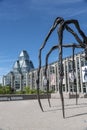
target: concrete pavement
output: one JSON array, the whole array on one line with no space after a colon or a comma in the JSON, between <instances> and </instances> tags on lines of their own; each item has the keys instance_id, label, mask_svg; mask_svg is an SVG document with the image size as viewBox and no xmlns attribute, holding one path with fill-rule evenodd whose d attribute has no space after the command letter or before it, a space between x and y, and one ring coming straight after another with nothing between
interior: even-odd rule
<instances>
[{"instance_id":1,"label":"concrete pavement","mask_svg":"<svg viewBox=\"0 0 87 130\"><path fill-rule=\"evenodd\" d=\"M87 99L86 99L83 98L78 100L78 105L75 105L75 99L65 99L65 113L66 117L64 120L62 116L61 103L60 99L51 99L51 108L49 108L48 103L46 99L42 99L41 101L43 105L44 111L46 112L42 112L39 107L38 102L37 100L30 100L16 101L12 101L0 102L0 130L87 130Z\"/></svg>"}]
</instances>

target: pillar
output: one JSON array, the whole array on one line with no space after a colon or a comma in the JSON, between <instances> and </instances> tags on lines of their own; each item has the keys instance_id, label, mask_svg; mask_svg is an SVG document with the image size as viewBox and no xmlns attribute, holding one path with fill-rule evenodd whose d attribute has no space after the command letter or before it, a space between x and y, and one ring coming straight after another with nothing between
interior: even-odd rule
<instances>
[{"instance_id":1,"label":"pillar","mask_svg":"<svg viewBox=\"0 0 87 130\"><path fill-rule=\"evenodd\" d=\"M77 61L77 57L75 55L75 62L76 74L76 78L75 76L76 80L77 93L79 93L79 81L78 72Z\"/></svg>"},{"instance_id":2,"label":"pillar","mask_svg":"<svg viewBox=\"0 0 87 130\"><path fill-rule=\"evenodd\" d=\"M70 92L70 87L69 74L69 66L68 68L69 64L68 66L69 60L67 58L66 60L67 72L67 80L68 88L68 92Z\"/></svg>"},{"instance_id":3,"label":"pillar","mask_svg":"<svg viewBox=\"0 0 87 130\"><path fill-rule=\"evenodd\" d=\"M81 62L81 55L79 55L79 68L80 74L80 78L81 90L82 94L83 92L83 84L82 79L82 75Z\"/></svg>"}]
</instances>

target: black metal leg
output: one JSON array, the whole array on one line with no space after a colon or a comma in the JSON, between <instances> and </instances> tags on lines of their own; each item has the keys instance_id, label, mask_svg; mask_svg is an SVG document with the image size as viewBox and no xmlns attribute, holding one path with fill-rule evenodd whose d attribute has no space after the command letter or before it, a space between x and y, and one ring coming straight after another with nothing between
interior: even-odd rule
<instances>
[{"instance_id":1,"label":"black metal leg","mask_svg":"<svg viewBox=\"0 0 87 130\"><path fill-rule=\"evenodd\" d=\"M37 95L39 104L42 111L43 111L42 105L40 100L39 87L39 82L41 81L39 81L41 66L41 53L45 46L48 40L52 33L56 28L57 26L59 27L58 30L58 36L59 42L57 46L53 46L49 52L46 56L46 62L45 75L47 79L47 74L48 58L49 56L53 50L58 48L59 52L59 60L58 62L60 67L59 68L59 88L60 96L62 104L63 119L64 118L65 118L64 100L63 93L63 85L62 85L64 73L63 72L63 48L65 47L69 48L67 47L72 47L73 49L73 76L74 74L74 49L77 48L81 48L85 49L85 53L86 55L85 59L87 60L87 37L81 29L80 30L79 22L76 20L70 19L72 20L66 20L66 21L62 18L61 17L57 17L54 22L53 25L50 30L45 39L43 44L42 45L42 46L39 51L39 66L38 73L37 88ZM63 44L63 32L65 29L70 33L73 35L76 40L78 44L74 44L76 43L68 45L67 44ZM80 37L77 35L71 27L69 27L69 24L74 24L76 29L77 29L78 33L79 33ZM76 88L76 104L78 104L78 99L77 90L77 86ZM49 82L48 80L47 91L47 96L49 93ZM49 105L51 106L49 98L48 99ZM74 85L76 83L74 79L74 83L73 81Z\"/></svg>"}]
</instances>

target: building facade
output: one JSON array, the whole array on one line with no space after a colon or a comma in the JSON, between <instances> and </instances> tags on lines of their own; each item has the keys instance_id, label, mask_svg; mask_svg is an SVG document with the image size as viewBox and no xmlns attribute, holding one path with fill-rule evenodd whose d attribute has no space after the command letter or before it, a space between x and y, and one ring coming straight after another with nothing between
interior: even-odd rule
<instances>
[{"instance_id":1,"label":"building facade","mask_svg":"<svg viewBox=\"0 0 87 130\"><path fill-rule=\"evenodd\" d=\"M63 68L64 72L63 83L63 92L68 93L72 93L76 92L76 87L78 93L87 93L87 61L85 61L84 54L84 52L80 53L79 53L74 56L74 73L73 71L73 67L72 56L68 57L64 59L63 60ZM13 67L13 71L9 73L5 76L3 78L3 85L11 85L11 87L15 87L17 91L18 90L22 90L24 88L22 87L28 86L32 89L36 89L37 87L36 81L37 79L37 73L38 69L34 69L33 64L32 62L28 62L29 57L28 56L24 56L24 52L23 54L21 53L19 57L19 58L18 62L17 60ZM49 64L47 70L47 77L49 81L49 86L50 90L54 90L55 92L59 91L59 64L57 60L56 62ZM44 65L41 69L40 74L40 89L42 90L46 90L46 84L44 74L45 67ZM75 79L75 84L74 82ZM24 58L25 57L27 58Z\"/></svg>"},{"instance_id":2,"label":"building facade","mask_svg":"<svg viewBox=\"0 0 87 130\"><path fill-rule=\"evenodd\" d=\"M30 71L34 69L34 66L31 60L30 59L30 58L26 50L22 50L24 51L21 51L20 56L19 54L18 60L14 63L12 71L10 71L7 75L3 76L3 86L7 86L5 85L10 86L12 87L10 88L14 88L16 90L23 90L23 86L28 86L27 81L26 81L28 76L27 76Z\"/></svg>"}]
</instances>

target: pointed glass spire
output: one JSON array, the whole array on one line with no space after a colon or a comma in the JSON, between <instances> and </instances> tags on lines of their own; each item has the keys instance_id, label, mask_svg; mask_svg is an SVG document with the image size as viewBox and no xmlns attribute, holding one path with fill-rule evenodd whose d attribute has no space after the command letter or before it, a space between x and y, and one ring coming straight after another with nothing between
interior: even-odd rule
<instances>
[{"instance_id":1,"label":"pointed glass spire","mask_svg":"<svg viewBox=\"0 0 87 130\"><path fill-rule=\"evenodd\" d=\"M21 52L18 58L18 59L15 63L13 67L14 72L25 72L23 73L28 72L34 68L33 64L31 60L29 60L29 56L26 50L25 50L21 51Z\"/></svg>"},{"instance_id":2,"label":"pointed glass spire","mask_svg":"<svg viewBox=\"0 0 87 130\"><path fill-rule=\"evenodd\" d=\"M29 56L26 50L25 50L21 51L21 52L19 56L19 61L24 60L29 60Z\"/></svg>"},{"instance_id":3,"label":"pointed glass spire","mask_svg":"<svg viewBox=\"0 0 87 130\"><path fill-rule=\"evenodd\" d=\"M20 68L19 61L17 60L14 65L13 68L17 68L15 69Z\"/></svg>"},{"instance_id":4,"label":"pointed glass spire","mask_svg":"<svg viewBox=\"0 0 87 130\"><path fill-rule=\"evenodd\" d=\"M18 60L17 60L14 65L13 68L13 69L15 72L19 72L20 70L20 65Z\"/></svg>"}]
</instances>

